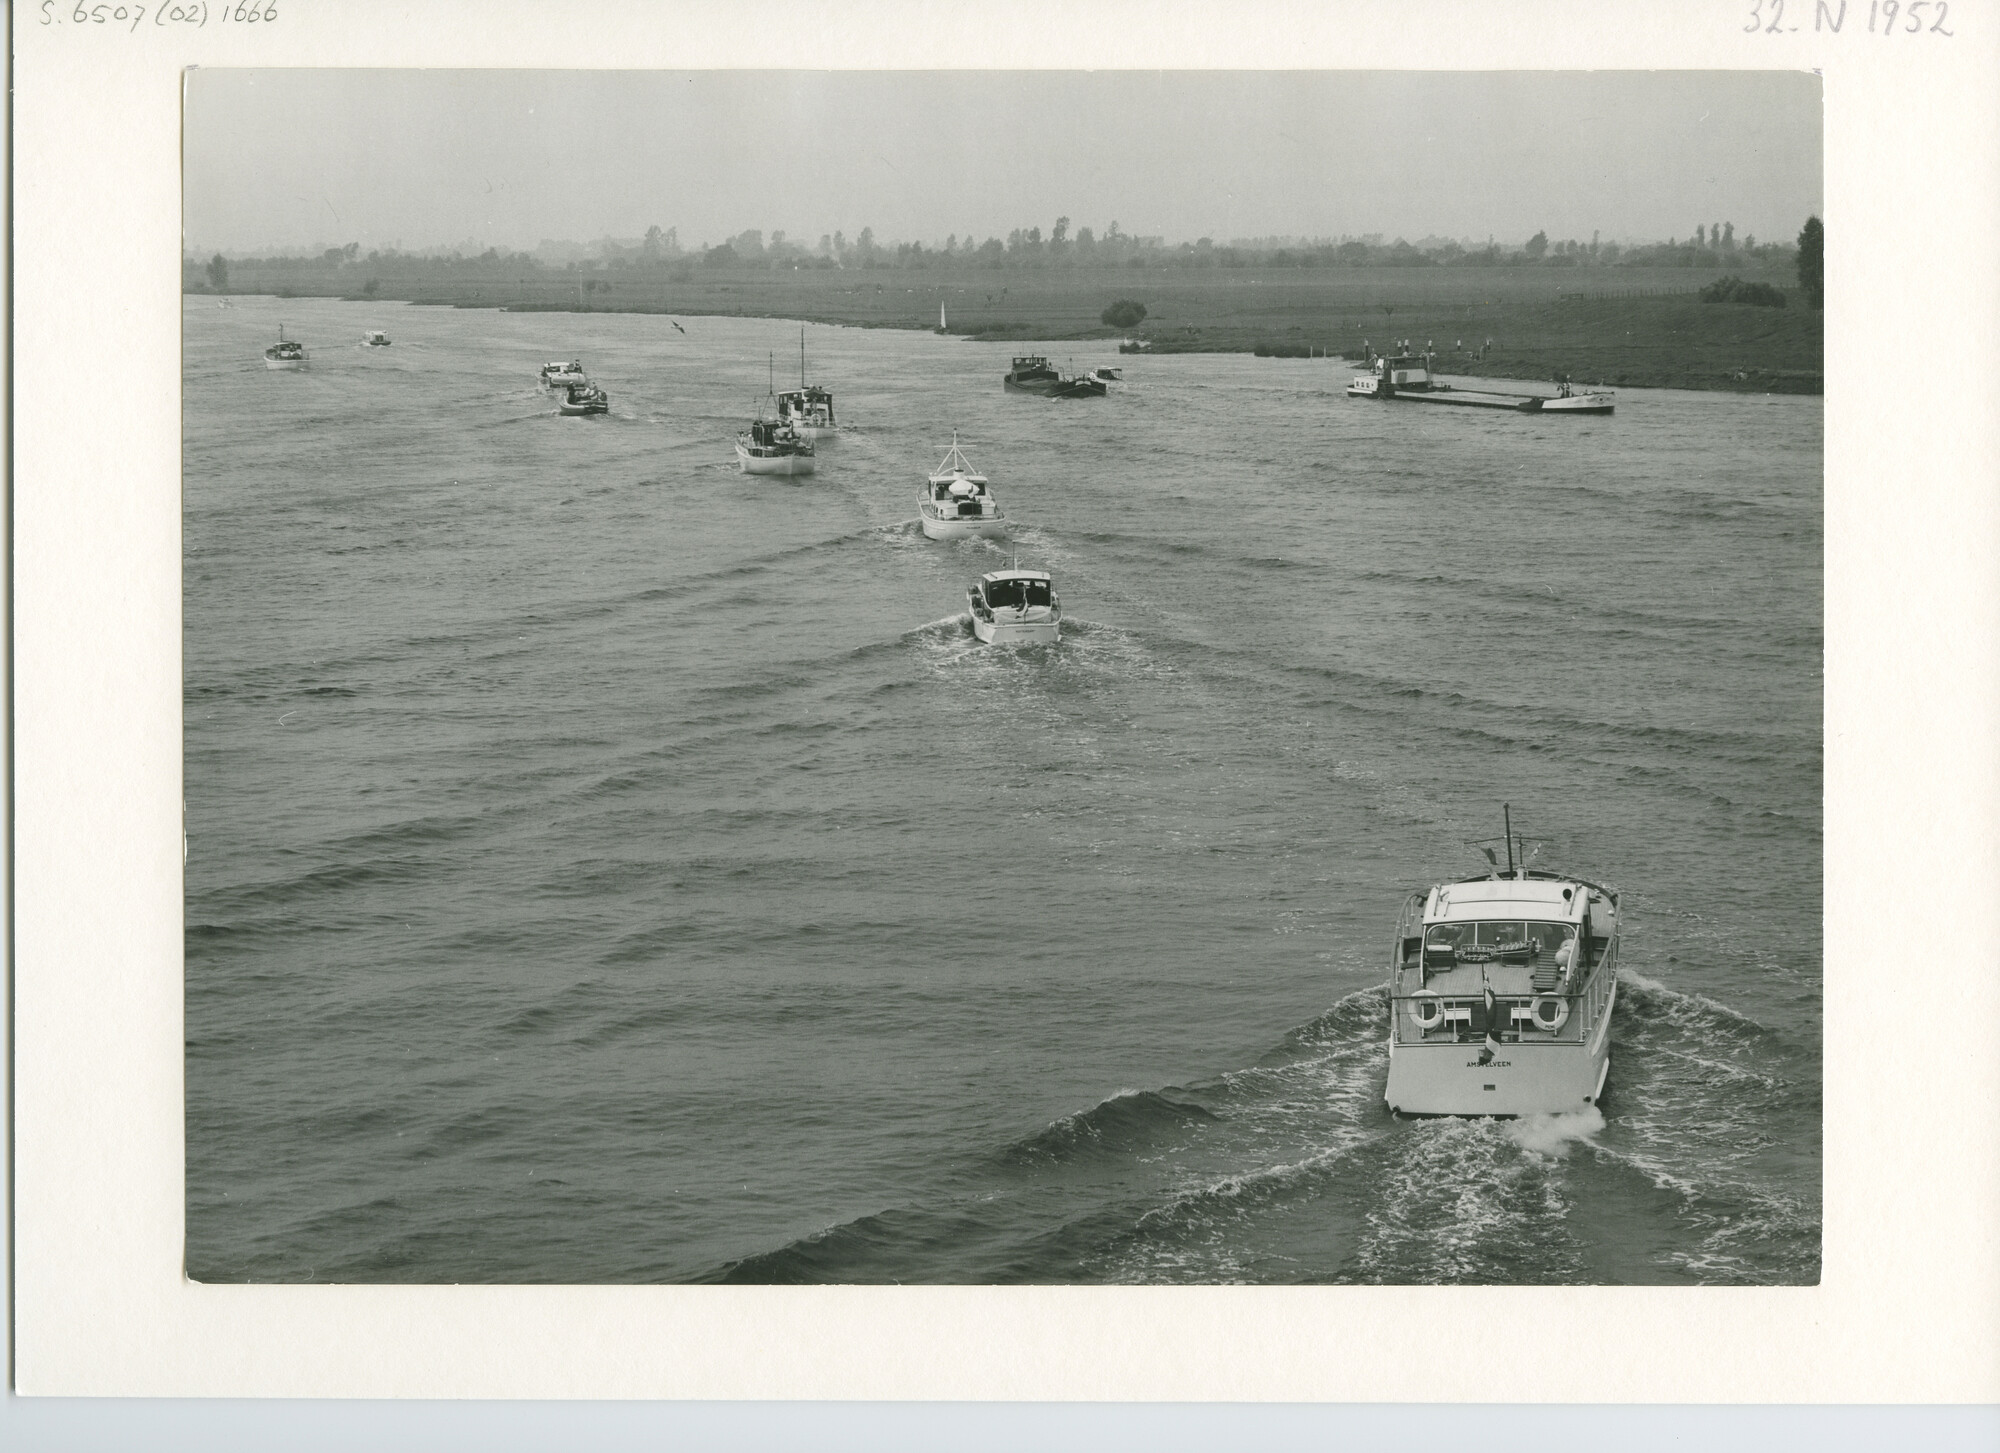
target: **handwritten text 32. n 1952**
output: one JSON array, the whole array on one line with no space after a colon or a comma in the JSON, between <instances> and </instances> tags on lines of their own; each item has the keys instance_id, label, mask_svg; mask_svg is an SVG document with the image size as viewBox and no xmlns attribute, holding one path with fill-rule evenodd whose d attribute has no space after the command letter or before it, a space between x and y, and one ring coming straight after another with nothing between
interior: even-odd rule
<instances>
[{"instance_id":1,"label":"handwritten text 32. n 1952","mask_svg":"<svg viewBox=\"0 0 2000 1453\"><path fill-rule=\"evenodd\" d=\"M78 0L40 0L40 25L67 25L118 28L130 34L144 24L159 28L205 28L209 23L247 25L274 23L280 18L276 0L242 0L242 4L219 0L213 6L206 0L192 0L154 5L110 3L85 4Z\"/></svg>"},{"instance_id":2,"label":"handwritten text 32. n 1952","mask_svg":"<svg viewBox=\"0 0 2000 1453\"><path fill-rule=\"evenodd\" d=\"M1894 35L1935 35L1950 38L1956 33L1947 27L1949 0L1867 0L1866 33L1887 37ZM1748 23L1741 27L1745 33L1787 34L1800 32L1806 0L1797 0L1792 19L1787 20L1787 0L1753 0ZM1850 21L1850 0L1812 0L1812 32L1824 34L1842 34ZM1862 0L1852 0L1853 20L1860 20Z\"/></svg>"}]
</instances>

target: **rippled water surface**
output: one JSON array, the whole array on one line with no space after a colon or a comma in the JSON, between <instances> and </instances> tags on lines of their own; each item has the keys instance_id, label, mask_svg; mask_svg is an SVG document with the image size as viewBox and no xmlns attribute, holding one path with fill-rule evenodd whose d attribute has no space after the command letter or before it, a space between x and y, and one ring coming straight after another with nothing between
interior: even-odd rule
<instances>
[{"instance_id":1,"label":"rippled water surface","mask_svg":"<svg viewBox=\"0 0 2000 1453\"><path fill-rule=\"evenodd\" d=\"M1348 402L1341 363L1237 357L1115 358L1107 345L1052 345L1058 363L1129 365L1109 398L1059 403L1002 393L1008 349L916 333L809 328L810 367L852 426L803 481L738 475L729 440L765 393L768 355L796 376L798 327L757 319L528 315L299 300L190 298L185 316L188 1265L198 1280L1809 1282L1819 1277L1821 1018L1821 401L1627 390L1610 420ZM1624 890L1624 977L1603 1114L1530 1122L1398 1121L1383 1109L1386 952L1404 893L1475 866L1464 840L1497 835L1502 801L1553 862ZM1014 550L1055 574L1069 620L1058 648L990 649L968 634L963 588L1007 547L922 537L915 490L956 431L1019 525ZM532 386L540 362L575 354L610 391L610 416L566 420ZM309 373L267 372L259 356L281 320L314 351Z\"/></svg>"}]
</instances>

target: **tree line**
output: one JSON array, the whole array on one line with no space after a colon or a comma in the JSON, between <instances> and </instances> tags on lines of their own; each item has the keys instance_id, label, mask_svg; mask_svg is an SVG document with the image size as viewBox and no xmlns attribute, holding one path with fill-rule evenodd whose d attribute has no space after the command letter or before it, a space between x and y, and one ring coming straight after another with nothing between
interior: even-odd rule
<instances>
[{"instance_id":1,"label":"tree line","mask_svg":"<svg viewBox=\"0 0 2000 1453\"><path fill-rule=\"evenodd\" d=\"M1039 225L1013 229L1005 238L953 233L936 242L878 240L871 226L850 239L842 230L822 234L814 244L780 231L749 229L716 243L683 248L676 228L654 225L638 240L601 239L590 245L546 243L534 252L491 248L475 253L458 249L405 253L392 248L362 253L355 242L314 254L239 258L241 264L269 270L374 270L392 266L401 274L438 272L525 276L627 271L687 273L698 268L786 270L839 268L906 269L982 267L997 270L1120 266L1137 268L1568 267L1804 268L1809 245L1817 268L1819 219L1811 219L1797 242L1760 242L1751 234L1738 239L1733 222L1698 223L1691 236L1650 243L1551 238L1542 230L1517 247L1437 238L1385 240L1381 234L1334 239L1241 239L1222 244L1209 237L1169 245L1162 237L1128 235L1115 220L1100 234L1060 216L1046 236ZM212 288L223 289L227 263L219 253L205 265ZM204 265L189 258L191 275Z\"/></svg>"}]
</instances>

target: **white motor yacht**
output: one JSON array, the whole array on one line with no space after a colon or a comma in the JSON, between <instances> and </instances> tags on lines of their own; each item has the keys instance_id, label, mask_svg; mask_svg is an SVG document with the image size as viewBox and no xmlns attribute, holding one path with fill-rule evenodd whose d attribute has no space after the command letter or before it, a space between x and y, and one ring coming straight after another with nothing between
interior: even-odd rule
<instances>
[{"instance_id":1,"label":"white motor yacht","mask_svg":"<svg viewBox=\"0 0 2000 1453\"><path fill-rule=\"evenodd\" d=\"M1583 1111L1601 1100L1609 1069L1609 1028L1617 992L1618 894L1586 879L1527 867L1518 861L1509 819L1505 868L1492 848L1484 848L1492 870L1481 876L1437 884L1405 902L1390 965L1389 1067L1384 1101L1398 1115L1509 1116Z\"/></svg>"},{"instance_id":2,"label":"white motor yacht","mask_svg":"<svg viewBox=\"0 0 2000 1453\"><path fill-rule=\"evenodd\" d=\"M987 573L967 589L974 635L982 642L997 644L1055 644L1060 640L1061 607L1049 573L1034 570L1010 568Z\"/></svg>"},{"instance_id":3,"label":"white motor yacht","mask_svg":"<svg viewBox=\"0 0 2000 1453\"><path fill-rule=\"evenodd\" d=\"M266 369L281 370L306 370L309 366L309 352L303 345L285 337L284 326L280 324L278 341L264 350L264 358Z\"/></svg>"}]
</instances>

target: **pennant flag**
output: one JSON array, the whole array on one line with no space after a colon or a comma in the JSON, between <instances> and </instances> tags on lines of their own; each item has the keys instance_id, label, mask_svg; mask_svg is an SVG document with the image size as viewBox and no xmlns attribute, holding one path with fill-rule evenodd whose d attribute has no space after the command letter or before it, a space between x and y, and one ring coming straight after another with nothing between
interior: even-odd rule
<instances>
[{"instance_id":1,"label":"pennant flag","mask_svg":"<svg viewBox=\"0 0 2000 1453\"><path fill-rule=\"evenodd\" d=\"M1495 998L1491 985L1487 983L1484 989L1484 1042L1478 1061L1481 1065L1490 1063L1498 1053L1501 1045L1498 1036L1497 1011Z\"/></svg>"}]
</instances>

